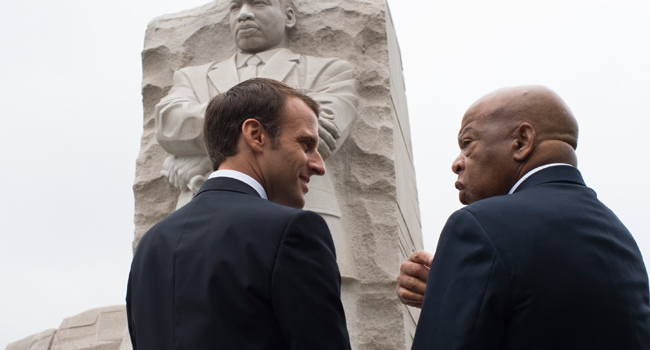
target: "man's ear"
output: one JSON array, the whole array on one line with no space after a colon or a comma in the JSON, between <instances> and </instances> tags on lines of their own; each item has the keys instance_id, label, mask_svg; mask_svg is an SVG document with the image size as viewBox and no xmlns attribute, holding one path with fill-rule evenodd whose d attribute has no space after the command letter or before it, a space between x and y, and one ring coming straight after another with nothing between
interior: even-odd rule
<instances>
[{"instance_id":1,"label":"man's ear","mask_svg":"<svg viewBox=\"0 0 650 350\"><path fill-rule=\"evenodd\" d=\"M294 9L290 7L286 7L288 8L285 8L285 27L288 28L293 28L296 24L296 17Z\"/></svg>"},{"instance_id":2,"label":"man's ear","mask_svg":"<svg viewBox=\"0 0 650 350\"><path fill-rule=\"evenodd\" d=\"M246 119L243 124L241 129L242 133L241 136L246 143L254 152L258 153L262 152L269 139L265 129L259 121L254 119Z\"/></svg>"},{"instance_id":3,"label":"man's ear","mask_svg":"<svg viewBox=\"0 0 650 350\"><path fill-rule=\"evenodd\" d=\"M527 123L522 123L517 129L513 145L514 149L514 159L519 162L523 161L529 157L536 145L536 134L535 130L531 124Z\"/></svg>"}]
</instances>

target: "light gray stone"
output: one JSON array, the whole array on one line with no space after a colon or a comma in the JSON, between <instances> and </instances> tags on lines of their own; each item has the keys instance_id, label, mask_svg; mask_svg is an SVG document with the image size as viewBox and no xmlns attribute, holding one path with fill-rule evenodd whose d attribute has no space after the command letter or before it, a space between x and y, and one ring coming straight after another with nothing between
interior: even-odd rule
<instances>
[{"instance_id":1,"label":"light gray stone","mask_svg":"<svg viewBox=\"0 0 650 350\"><path fill-rule=\"evenodd\" d=\"M297 22L293 8L273 12L272 6L269 11L285 21L285 26L274 26L255 20L250 8L244 5L237 12L228 11L231 32L238 52L226 59L196 66L186 67L174 72L172 89L155 107L156 141L170 154L164 162L161 172L180 193L176 208L180 208L192 199L212 171L206 152L202 132L203 120L208 103L215 96L228 90L239 82L256 77L270 78L284 82L307 93L322 105L319 121L319 151L328 168L332 168L328 160L344 143L357 116L354 72L349 63L342 59L316 57L295 53L287 48L287 30L292 30ZM356 278L356 273L341 219L341 209L337 199L332 171L327 171L324 176L312 177L306 197L305 209L314 211L322 215L328 224L337 248L337 255L340 269L343 277ZM278 43L265 39L261 44L243 34L247 29L265 33L265 37L278 38Z\"/></svg>"},{"instance_id":2,"label":"light gray stone","mask_svg":"<svg viewBox=\"0 0 650 350\"><path fill-rule=\"evenodd\" d=\"M423 247L407 107L399 46L385 0L296 0L297 26L288 32L288 50L282 54L307 62L329 62L326 57L335 57L340 64L349 65L353 81L345 86L342 97L332 103L336 107L331 114L341 134L330 151L319 149L326 160L328 177L312 177L306 207L322 214L332 230L343 277L342 294L353 349L410 349L419 311L403 306L397 299L395 290L399 264L412 252ZM228 23L229 1L218 0L197 8L156 18L148 26L143 54L143 85L144 129L134 185L136 207L134 248L147 230L190 198L209 172L203 155L174 151L174 146L165 145L165 129L161 120L170 106L181 104L182 96L170 92L174 85L174 74L184 68L207 66L204 76L210 78L207 69L231 61L237 51ZM64 320L58 330L49 330L10 344L6 350L41 350L78 349L131 350L124 305L90 310ZM325 102L291 73L278 78L303 89L318 99ZM230 84L219 76L213 86L223 89L235 84L239 73L230 71ZM194 170L172 181L170 174L178 167ZM221 90L202 91L209 98ZM272 78L279 70L268 70ZM194 114L202 118L200 106Z\"/></svg>"},{"instance_id":3,"label":"light gray stone","mask_svg":"<svg viewBox=\"0 0 650 350\"><path fill-rule=\"evenodd\" d=\"M93 309L64 319L58 329L51 329L10 344L5 350L132 350L127 324L125 305L119 305Z\"/></svg>"},{"instance_id":4,"label":"light gray stone","mask_svg":"<svg viewBox=\"0 0 650 350\"><path fill-rule=\"evenodd\" d=\"M342 297L354 349L409 349L418 313L398 302L395 292L399 264L413 251L422 248L422 238L404 83L398 44L385 0L304 0L296 2L297 25L288 32L288 49L281 56L314 63L332 56L343 64L349 64L353 78L354 110L337 100L332 103L343 107L333 113L335 124L339 115L344 122L336 125L342 132L331 155L324 152L328 176L321 178L321 184L311 183L306 207L322 214L332 231L343 276ZM198 132L206 100L238 82L242 73L232 66L237 49L229 24L229 1L219 0L194 9L156 18L148 26L143 54L143 72L144 130L134 186L136 203L134 248L148 229L188 199L209 173ZM316 91L295 78L295 72L279 74L280 68L266 70L265 66L256 75L276 77L317 97ZM207 84L200 88L194 87L183 92L181 88L186 82L202 80ZM181 133L177 127L189 121L197 124ZM192 101L190 92L198 94Z\"/></svg>"},{"instance_id":5,"label":"light gray stone","mask_svg":"<svg viewBox=\"0 0 650 350\"><path fill-rule=\"evenodd\" d=\"M12 343L7 346L6 350L49 350L52 343L52 341L57 330L55 329L49 329L45 331L33 335Z\"/></svg>"},{"instance_id":6,"label":"light gray stone","mask_svg":"<svg viewBox=\"0 0 650 350\"><path fill-rule=\"evenodd\" d=\"M80 350L84 349L93 350L119 350L122 344L125 333L124 332L127 324L126 319L126 309L124 305L92 309L75 316L64 319L55 336L50 350L64 350L73 349Z\"/></svg>"}]
</instances>

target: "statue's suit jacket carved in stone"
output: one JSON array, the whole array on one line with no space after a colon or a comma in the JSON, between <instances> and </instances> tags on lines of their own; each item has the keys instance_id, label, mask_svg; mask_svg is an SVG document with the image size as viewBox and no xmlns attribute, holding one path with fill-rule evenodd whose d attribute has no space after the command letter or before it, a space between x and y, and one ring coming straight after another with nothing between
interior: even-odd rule
<instances>
[{"instance_id":1,"label":"statue's suit jacket carved in stone","mask_svg":"<svg viewBox=\"0 0 650 350\"><path fill-rule=\"evenodd\" d=\"M171 156L166 163L165 167L174 162L182 162L186 159L200 161L207 167L201 171L205 178L211 171L203 142L202 128L205 111L211 98L229 89L240 82L236 62L237 53L229 59L221 62L212 62L204 65L184 68L174 73L174 84L168 95L156 106L156 137L159 143ZM353 69L347 61L336 58L322 58L297 54L287 49L276 49L274 53L261 69L257 76L278 80L301 90L320 103L322 112L320 116L335 125L339 134L332 152L336 151L346 139L355 118L357 101ZM331 171L327 171L325 176L313 177L309 185L310 191L306 196L305 209L315 211L324 217L329 226L336 244L342 276L352 277L356 275L340 220L341 212L335 192ZM179 207L185 204L199 187L188 182L181 184L181 191L185 191L179 200ZM329 155L320 153L325 160Z\"/></svg>"},{"instance_id":2,"label":"statue's suit jacket carved in stone","mask_svg":"<svg viewBox=\"0 0 650 350\"><path fill-rule=\"evenodd\" d=\"M341 282L333 242L323 219L315 213L286 207L261 198L253 188L236 179L222 177L207 180L192 201L167 217L145 234L136 249L129 278L127 297L127 314L134 350L209 349L283 350L288 349L328 350L333 349L350 350L350 343L340 293Z\"/></svg>"}]
</instances>

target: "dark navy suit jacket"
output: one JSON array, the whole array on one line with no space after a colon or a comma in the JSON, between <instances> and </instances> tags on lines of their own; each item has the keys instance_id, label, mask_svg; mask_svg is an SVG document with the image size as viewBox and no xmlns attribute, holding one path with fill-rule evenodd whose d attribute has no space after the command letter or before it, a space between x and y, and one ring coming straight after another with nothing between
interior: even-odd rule
<instances>
[{"instance_id":1,"label":"dark navy suit jacket","mask_svg":"<svg viewBox=\"0 0 650 350\"><path fill-rule=\"evenodd\" d=\"M147 232L139 243L132 262L127 295L127 312L129 328L134 350L170 350L231 349L235 350L280 349L351 349L340 297L340 278L332 238L325 221L316 213L285 207L260 198L254 189L240 181L229 178L215 178L207 181L192 201L160 222Z\"/></svg>"},{"instance_id":2,"label":"dark navy suit jacket","mask_svg":"<svg viewBox=\"0 0 650 350\"><path fill-rule=\"evenodd\" d=\"M650 349L650 314L647 273L639 250L632 236L612 211L598 200L594 191L586 187L579 171L571 166L555 166L535 173L521 184L514 194L490 198L476 202L454 213L449 219L442 232L430 271L422 310L413 345L414 350L493 349L559 350L564 349L601 349L616 350Z\"/></svg>"}]
</instances>

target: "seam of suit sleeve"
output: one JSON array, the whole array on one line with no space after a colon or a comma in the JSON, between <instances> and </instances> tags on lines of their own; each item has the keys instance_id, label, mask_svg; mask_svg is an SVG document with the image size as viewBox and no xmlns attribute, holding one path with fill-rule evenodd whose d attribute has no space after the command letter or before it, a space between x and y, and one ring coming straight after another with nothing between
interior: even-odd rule
<instances>
[{"instance_id":1,"label":"seam of suit sleeve","mask_svg":"<svg viewBox=\"0 0 650 350\"><path fill-rule=\"evenodd\" d=\"M275 259L273 263L273 271L274 273L275 269L282 245L284 241L289 227L291 223L295 218L297 214L293 214L287 222L283 230L283 232L275 254Z\"/></svg>"},{"instance_id":2,"label":"seam of suit sleeve","mask_svg":"<svg viewBox=\"0 0 650 350\"><path fill-rule=\"evenodd\" d=\"M510 309L512 302L512 287L510 279L510 275L507 268L504 263L499 252L494 243L491 239L486 230L479 220L468 210L465 208L461 209L468 213L471 217L479 226L483 232L484 236L487 238L496 254L491 267L490 271L490 275L486 284L485 288L481 302L481 308L479 308L479 312L475 321L474 326L472 330L472 337L470 341L470 350L474 341L474 333L476 325L476 322L478 322L478 317L480 313L485 300L485 295L488 286L493 276L494 272L494 267L497 262L497 258L501 266L502 266L506 273L508 285L508 304Z\"/></svg>"},{"instance_id":3,"label":"seam of suit sleeve","mask_svg":"<svg viewBox=\"0 0 650 350\"><path fill-rule=\"evenodd\" d=\"M275 259L273 263L273 266L272 273L274 273L280 252L282 250L283 244L287 235L288 230L294 220L296 220L300 215L305 214L310 212L308 211L301 210L291 215L291 217L287 220L287 224L285 226L283 230L282 236L275 255Z\"/></svg>"},{"instance_id":4,"label":"seam of suit sleeve","mask_svg":"<svg viewBox=\"0 0 650 350\"><path fill-rule=\"evenodd\" d=\"M510 277L510 273L503 260L499 251L489 235L488 236L487 231L481 223L473 214L473 213L465 208L462 208L463 211L468 213L481 228L485 236L489 241L497 255L498 258L501 263L506 271L508 278L509 289L511 292Z\"/></svg>"},{"instance_id":5,"label":"seam of suit sleeve","mask_svg":"<svg viewBox=\"0 0 650 350\"><path fill-rule=\"evenodd\" d=\"M281 250L287 234L288 229L291 223L299 213L298 211L298 213L294 213L289 219L283 230L282 236L276 250L275 256L271 273L271 285L273 289L274 277L276 272L276 268L280 253ZM271 304L273 307L273 292L271 292Z\"/></svg>"},{"instance_id":6,"label":"seam of suit sleeve","mask_svg":"<svg viewBox=\"0 0 650 350\"><path fill-rule=\"evenodd\" d=\"M469 349L472 349L473 347L474 342L476 334L475 332L476 330L476 325L480 316L482 308L484 304L487 290L493 275L494 270L494 266L497 260L498 256L496 254L491 265L490 271L490 275L487 281L486 281L481 301L476 318L474 321L474 325L473 325L471 334L472 334L469 344Z\"/></svg>"},{"instance_id":7,"label":"seam of suit sleeve","mask_svg":"<svg viewBox=\"0 0 650 350\"><path fill-rule=\"evenodd\" d=\"M274 294L273 289L274 291L276 268L277 264L280 257L281 252L285 238L286 240L288 230L292 223L302 212L296 212L288 219L286 224L283 230L282 236L278 245L271 273L271 287L270 300L271 306L274 311L274 316L276 321L278 325L280 325L280 320L277 319L278 314L275 310L275 301L273 297ZM284 339L284 333L281 325L279 327L280 331Z\"/></svg>"},{"instance_id":8,"label":"seam of suit sleeve","mask_svg":"<svg viewBox=\"0 0 650 350\"><path fill-rule=\"evenodd\" d=\"M192 209L190 214L183 225L183 229L174 250L173 259L173 290L172 294L173 298L172 319L173 326L172 329L172 348L174 348L174 344L176 339L176 316L176 273L177 265L176 260L178 249L186 230L187 224L192 217L196 209L202 198L197 198L196 203Z\"/></svg>"}]
</instances>

